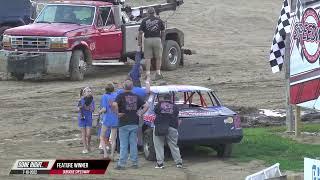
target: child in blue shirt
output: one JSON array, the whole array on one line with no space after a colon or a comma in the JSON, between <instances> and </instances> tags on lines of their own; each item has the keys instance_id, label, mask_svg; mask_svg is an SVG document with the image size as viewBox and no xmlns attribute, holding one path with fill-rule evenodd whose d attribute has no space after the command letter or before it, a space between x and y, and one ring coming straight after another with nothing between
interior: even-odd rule
<instances>
[{"instance_id":1,"label":"child in blue shirt","mask_svg":"<svg viewBox=\"0 0 320 180\"><path fill-rule=\"evenodd\" d=\"M83 146L84 146L84 151L83 149L82 153L88 153L90 150L91 133L92 123L92 115L95 109L95 101L94 103L92 92L90 88L89 87L85 87L87 88L83 89L83 96L78 103L78 108L79 112L78 119L78 125L81 130Z\"/></svg>"},{"instance_id":2,"label":"child in blue shirt","mask_svg":"<svg viewBox=\"0 0 320 180\"><path fill-rule=\"evenodd\" d=\"M114 109L112 105L116 98L117 94L113 85L114 84L108 84L105 89L107 93L102 96L101 105L102 109L99 111L99 115L103 113L103 119L100 137L102 148L104 152L104 158L108 157L112 160L114 160L114 154L116 146L117 131L118 125L119 122L117 113ZM105 133L110 130L111 128L111 133L110 137L111 141L110 145L109 137L105 137ZM111 149L109 157L106 147L106 145Z\"/></svg>"}]
</instances>

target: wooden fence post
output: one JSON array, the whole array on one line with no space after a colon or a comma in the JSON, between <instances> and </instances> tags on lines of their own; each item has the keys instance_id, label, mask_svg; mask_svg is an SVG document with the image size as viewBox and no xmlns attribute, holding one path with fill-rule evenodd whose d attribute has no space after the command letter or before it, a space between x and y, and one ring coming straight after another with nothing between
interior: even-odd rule
<instances>
[{"instance_id":1,"label":"wooden fence post","mask_svg":"<svg viewBox=\"0 0 320 180\"><path fill-rule=\"evenodd\" d=\"M296 106L295 117L295 136L298 137L301 135L301 110L300 106Z\"/></svg>"}]
</instances>

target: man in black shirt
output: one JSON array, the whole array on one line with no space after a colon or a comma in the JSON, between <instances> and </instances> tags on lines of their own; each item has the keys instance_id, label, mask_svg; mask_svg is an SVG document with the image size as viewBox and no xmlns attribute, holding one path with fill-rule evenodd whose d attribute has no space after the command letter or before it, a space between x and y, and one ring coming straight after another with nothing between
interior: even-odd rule
<instances>
[{"instance_id":1,"label":"man in black shirt","mask_svg":"<svg viewBox=\"0 0 320 180\"><path fill-rule=\"evenodd\" d=\"M165 29L164 22L159 18L155 16L155 12L154 8L150 7L147 11L148 13L148 17L143 20L140 26L139 31L139 35L138 46L141 47L142 43L142 35L144 32L144 55L146 66L146 71L147 79L151 78L150 77L150 73L151 59L155 57L156 63L156 69L155 80L162 79L162 75L160 71L161 66L162 52L163 51L161 39Z\"/></svg>"},{"instance_id":2,"label":"man in black shirt","mask_svg":"<svg viewBox=\"0 0 320 180\"><path fill-rule=\"evenodd\" d=\"M179 148L177 144L178 140L178 118L179 110L177 106L172 101L172 94L165 94L159 102L155 107L155 112L156 116L155 123L154 121L155 127L153 133L153 140L156 153L157 164L155 168L164 169L164 144L165 138L168 144L171 151L172 156L178 168L182 168L182 161Z\"/></svg>"},{"instance_id":3,"label":"man in black shirt","mask_svg":"<svg viewBox=\"0 0 320 180\"><path fill-rule=\"evenodd\" d=\"M126 80L124 83L124 92L117 96L113 106L116 112L118 110L119 120L119 129L120 151L120 158L116 167L119 170L124 169L126 162L128 158L128 143L130 146L130 158L133 164L131 168L138 168L138 161L137 138L137 134L139 122L139 117L148 110L148 105L144 103L144 100L136 94L132 93L133 83L131 80ZM140 112L139 110L142 106L143 108Z\"/></svg>"}]
</instances>

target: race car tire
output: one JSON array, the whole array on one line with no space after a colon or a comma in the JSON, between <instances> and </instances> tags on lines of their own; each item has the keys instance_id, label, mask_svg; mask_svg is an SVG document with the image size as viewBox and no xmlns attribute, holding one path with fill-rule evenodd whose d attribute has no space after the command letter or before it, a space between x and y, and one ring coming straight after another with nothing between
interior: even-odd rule
<instances>
[{"instance_id":1,"label":"race car tire","mask_svg":"<svg viewBox=\"0 0 320 180\"><path fill-rule=\"evenodd\" d=\"M75 81L80 81L84 79L84 76L86 68L86 63L84 58L85 58L84 54L82 50L74 50L72 53L71 59L70 62L70 80Z\"/></svg>"},{"instance_id":2,"label":"race car tire","mask_svg":"<svg viewBox=\"0 0 320 180\"><path fill-rule=\"evenodd\" d=\"M166 40L164 45L162 59L162 69L165 70L169 71L176 70L181 61L181 49L179 45L176 41L170 40Z\"/></svg>"},{"instance_id":3,"label":"race car tire","mask_svg":"<svg viewBox=\"0 0 320 180\"><path fill-rule=\"evenodd\" d=\"M144 155L146 160L152 161L156 160L156 156L153 140L153 129L149 128L150 129L145 130L143 134L143 143Z\"/></svg>"},{"instance_id":4,"label":"race car tire","mask_svg":"<svg viewBox=\"0 0 320 180\"><path fill-rule=\"evenodd\" d=\"M24 79L25 74L23 73L11 73L11 76L15 78L16 80L21 81Z\"/></svg>"},{"instance_id":5,"label":"race car tire","mask_svg":"<svg viewBox=\"0 0 320 180\"><path fill-rule=\"evenodd\" d=\"M218 146L216 150L217 150L217 156L220 157L230 157L232 152L232 144L222 144Z\"/></svg>"}]
</instances>

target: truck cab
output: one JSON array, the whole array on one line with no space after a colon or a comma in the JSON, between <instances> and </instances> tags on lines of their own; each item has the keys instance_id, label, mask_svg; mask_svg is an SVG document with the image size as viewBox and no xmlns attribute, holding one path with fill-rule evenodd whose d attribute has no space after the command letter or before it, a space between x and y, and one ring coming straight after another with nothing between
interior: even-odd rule
<instances>
[{"instance_id":1,"label":"truck cab","mask_svg":"<svg viewBox=\"0 0 320 180\"><path fill-rule=\"evenodd\" d=\"M71 80L83 80L87 66L112 65L124 65L128 58L133 58L136 52L138 43L138 29L140 25L140 21L130 20L129 16L121 4L99 1L58 1L46 5L32 24L9 29L4 32L3 43L4 50L0 52L0 66L19 80L23 79L24 74L32 73L53 74L62 74L70 77ZM164 46L164 69L172 70L176 69L182 58L183 35L182 31L175 29L167 29L165 35L166 42Z\"/></svg>"}]
</instances>

